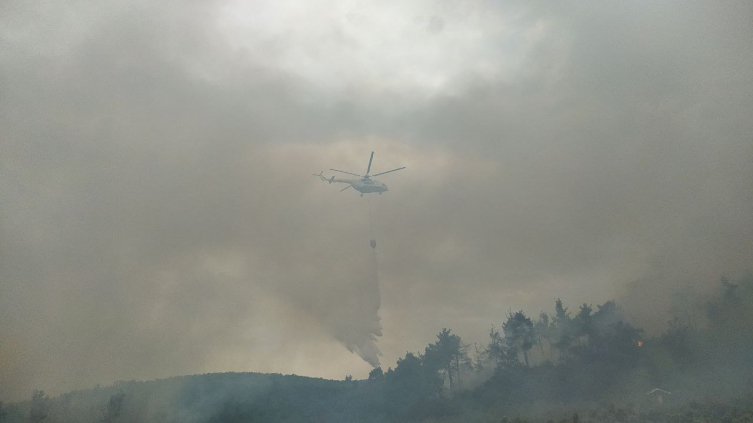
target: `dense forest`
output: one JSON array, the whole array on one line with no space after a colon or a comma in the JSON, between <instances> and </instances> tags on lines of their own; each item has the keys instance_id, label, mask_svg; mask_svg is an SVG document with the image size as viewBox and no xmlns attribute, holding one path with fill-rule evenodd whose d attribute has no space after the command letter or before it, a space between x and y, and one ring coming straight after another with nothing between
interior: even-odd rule
<instances>
[{"instance_id":1,"label":"dense forest","mask_svg":"<svg viewBox=\"0 0 753 423\"><path fill-rule=\"evenodd\" d=\"M0 405L0 422L353 422L521 422L526 421L579 422L692 421L753 422L753 276L733 282L723 279L716 295L690 303L675 312L664 333L651 337L625 319L619 305L612 301L599 305L583 304L572 310L557 299L553 312L530 317L522 311L508 312L506 320L491 328L487 345L469 345L450 329L443 329L423 351L406 353L391 369L374 368L367 379L338 381L272 374L236 373L187 376L146 382L118 382L112 386L71 392L52 398L37 390L29 401Z\"/></svg>"}]
</instances>

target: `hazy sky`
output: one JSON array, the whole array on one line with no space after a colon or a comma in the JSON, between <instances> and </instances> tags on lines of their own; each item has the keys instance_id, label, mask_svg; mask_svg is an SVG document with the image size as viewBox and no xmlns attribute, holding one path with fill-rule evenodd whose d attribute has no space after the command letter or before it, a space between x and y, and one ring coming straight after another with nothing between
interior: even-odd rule
<instances>
[{"instance_id":1,"label":"hazy sky","mask_svg":"<svg viewBox=\"0 0 753 423\"><path fill-rule=\"evenodd\" d=\"M550 311L557 296L572 308L616 298L641 325L665 321L666 303L675 291L713 288L721 276L751 269L753 254L753 9L751 2L632 2L356 1L223 1L199 2L6 0L0 4L0 400L25 398L37 387L52 393L116 381L219 371L281 372L332 378L365 377L372 367L345 347L353 329L374 324L370 265L367 199L309 176L332 167L363 173L373 149L375 172L407 165L406 170L379 178L391 191L370 200L378 245L383 366L391 366L408 350L422 350L442 327L450 327L467 341L483 343L490 324L500 325L507 310Z\"/></svg>"}]
</instances>

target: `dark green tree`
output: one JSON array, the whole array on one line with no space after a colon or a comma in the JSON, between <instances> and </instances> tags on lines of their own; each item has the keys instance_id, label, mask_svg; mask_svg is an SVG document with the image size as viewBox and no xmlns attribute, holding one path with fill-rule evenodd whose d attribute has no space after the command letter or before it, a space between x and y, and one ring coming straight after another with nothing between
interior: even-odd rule
<instances>
[{"instance_id":1,"label":"dark green tree","mask_svg":"<svg viewBox=\"0 0 753 423\"><path fill-rule=\"evenodd\" d=\"M411 390L413 393L431 396L441 393L442 385L442 379L438 372L438 369L422 356L418 356L408 351L404 358L398 360L395 368L390 375L389 380L392 384Z\"/></svg>"},{"instance_id":2,"label":"dark green tree","mask_svg":"<svg viewBox=\"0 0 753 423\"><path fill-rule=\"evenodd\" d=\"M568 313L568 308L563 306L561 299L557 298L555 302L555 309L554 324L562 324L570 320L569 311Z\"/></svg>"},{"instance_id":3,"label":"dark green tree","mask_svg":"<svg viewBox=\"0 0 753 423\"><path fill-rule=\"evenodd\" d=\"M458 335L452 334L450 329L444 328L437 336L437 341L426 348L423 358L426 366L437 371L441 371L449 380L451 391L460 385L460 381L462 369L471 369L471 362L468 356L468 345L462 343L461 339Z\"/></svg>"},{"instance_id":4,"label":"dark green tree","mask_svg":"<svg viewBox=\"0 0 753 423\"><path fill-rule=\"evenodd\" d=\"M384 378L384 373L380 366L377 367L371 370L368 376L368 380L372 382L378 381Z\"/></svg>"},{"instance_id":5,"label":"dark green tree","mask_svg":"<svg viewBox=\"0 0 753 423\"><path fill-rule=\"evenodd\" d=\"M421 420L431 413L435 412L441 403L443 379L437 368L427 362L423 356L420 357L408 351L404 358L398 359L395 369L387 372L385 376L385 397L387 408L385 412L397 420L407 417L414 420Z\"/></svg>"},{"instance_id":6,"label":"dark green tree","mask_svg":"<svg viewBox=\"0 0 753 423\"><path fill-rule=\"evenodd\" d=\"M536 336L533 323L530 318L526 317L522 310L514 313L509 313L507 321L503 325L503 331L505 336L505 340L511 352L516 356L518 351L523 353L526 367L529 366L528 352L533 346L536 341Z\"/></svg>"},{"instance_id":7,"label":"dark green tree","mask_svg":"<svg viewBox=\"0 0 753 423\"><path fill-rule=\"evenodd\" d=\"M558 298L555 302L555 315L553 318L552 327L553 339L555 339L554 347L559 351L560 358L565 358L569 357L569 351L574 339L574 326L567 308L563 306L562 300Z\"/></svg>"}]
</instances>

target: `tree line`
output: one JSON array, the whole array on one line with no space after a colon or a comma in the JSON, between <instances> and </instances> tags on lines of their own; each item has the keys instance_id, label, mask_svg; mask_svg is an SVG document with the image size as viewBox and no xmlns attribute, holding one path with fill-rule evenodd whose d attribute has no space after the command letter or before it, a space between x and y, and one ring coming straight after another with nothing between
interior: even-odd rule
<instances>
[{"instance_id":1,"label":"tree line","mask_svg":"<svg viewBox=\"0 0 753 423\"><path fill-rule=\"evenodd\" d=\"M626 320L617 303L611 300L594 307L586 303L571 311L557 298L552 313L543 312L532 318L523 311L509 311L502 322L490 328L485 345L470 345L449 328L442 329L422 351L405 353L392 368L374 368L365 380L332 381L294 376L251 374L210 374L147 382L125 382L109 388L69 393L53 399L37 390L29 401L0 405L0 423L110 422L163 421L208 422L284 421L295 422L328 421L402 422L407 421L501 421L505 415L522 416L561 412L543 410L540 404L559 404L567 409L568 421L627 421L637 415L670 415L666 407L688 403L711 393L719 398L753 400L753 276L733 282L723 278L716 296L685 303L690 310L678 310L662 334L649 336ZM653 398L648 392L668 393L662 409L644 408ZM608 403L611 407L573 413L581 404ZM722 413L717 406L699 407L708 415ZM742 406L735 415L747 416L748 409Z\"/></svg>"}]
</instances>

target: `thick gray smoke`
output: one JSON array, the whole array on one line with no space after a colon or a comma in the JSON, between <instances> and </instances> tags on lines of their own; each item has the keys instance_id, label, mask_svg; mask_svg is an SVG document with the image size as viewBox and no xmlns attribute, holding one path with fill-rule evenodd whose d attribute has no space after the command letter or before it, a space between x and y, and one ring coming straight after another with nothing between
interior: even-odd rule
<instances>
[{"instance_id":1,"label":"thick gray smoke","mask_svg":"<svg viewBox=\"0 0 753 423\"><path fill-rule=\"evenodd\" d=\"M665 323L672 294L691 286L701 292L716 286L720 275L749 269L753 255L753 119L753 31L750 2L570 2L327 2L328 6L280 1L236 2L7 0L0 7L0 400L27 398L36 387L53 393L115 381L218 371L282 372L334 378L365 377L380 356L390 366L407 350L420 351L446 326L469 342L485 342L490 324L500 324L506 310L550 311L557 296L567 304L618 302L643 325ZM391 190L379 198L379 280L371 268L364 199L309 176L332 167L364 172L370 151L375 151L374 172L407 165L407 170L379 177Z\"/></svg>"}]
</instances>

